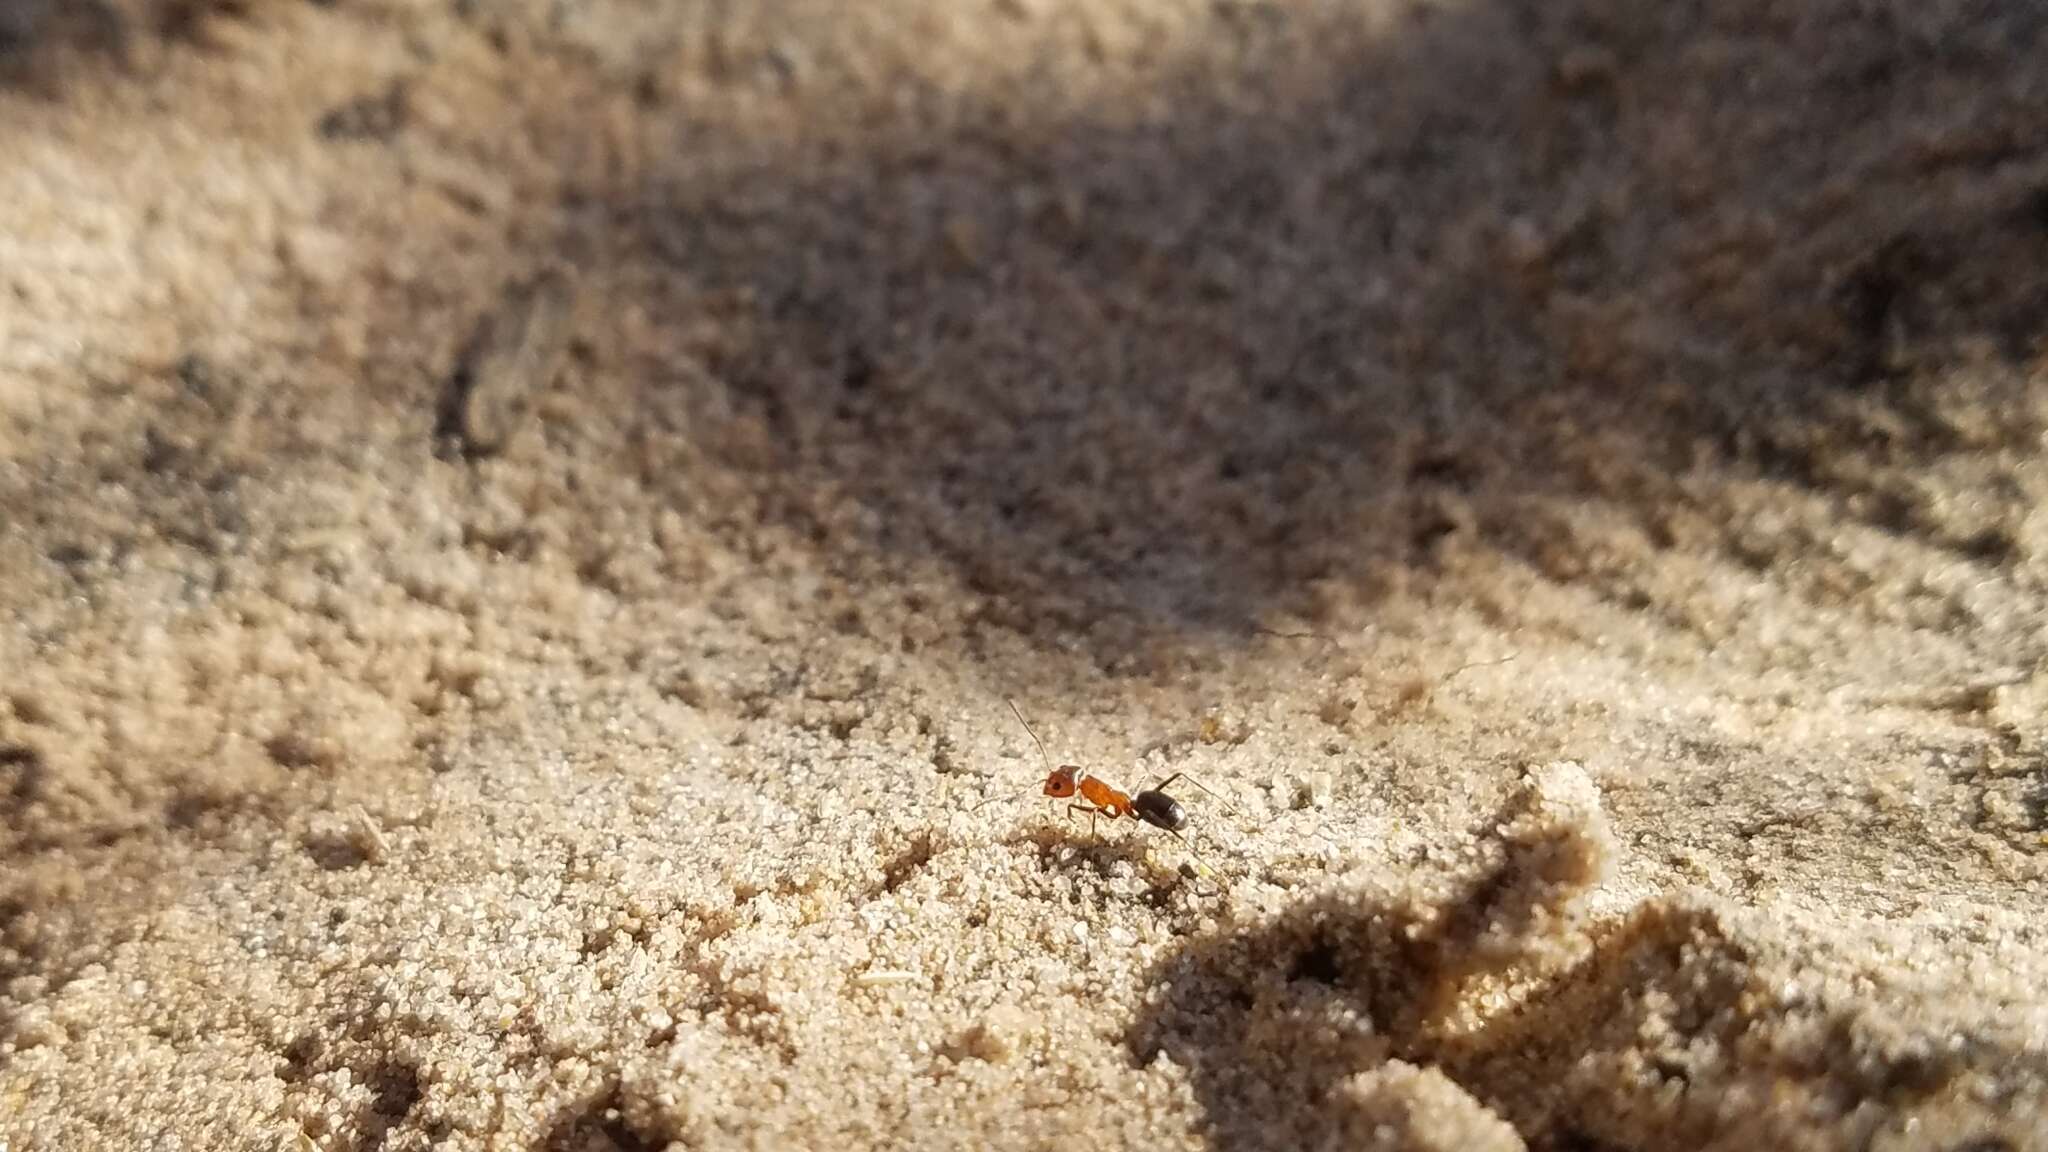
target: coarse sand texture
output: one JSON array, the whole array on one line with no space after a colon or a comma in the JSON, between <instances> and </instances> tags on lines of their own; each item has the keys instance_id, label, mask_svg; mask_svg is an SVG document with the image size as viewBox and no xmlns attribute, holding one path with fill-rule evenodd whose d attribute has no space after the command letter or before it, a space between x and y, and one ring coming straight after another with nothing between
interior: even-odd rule
<instances>
[{"instance_id":1,"label":"coarse sand texture","mask_svg":"<svg viewBox=\"0 0 2048 1152\"><path fill-rule=\"evenodd\" d=\"M0 0L0 1152L843 1149L2027 1152L2048 1142L2048 3L1993 0ZM1042 792L1066 763L1131 796L1162 787L1187 815L1177 839L1160 800L1092 816Z\"/></svg>"}]
</instances>

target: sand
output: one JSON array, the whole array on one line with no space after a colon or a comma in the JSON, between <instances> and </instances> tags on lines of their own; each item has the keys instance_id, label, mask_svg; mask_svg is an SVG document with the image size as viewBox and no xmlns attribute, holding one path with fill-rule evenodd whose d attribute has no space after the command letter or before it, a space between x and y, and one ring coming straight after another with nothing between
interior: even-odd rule
<instances>
[{"instance_id":1,"label":"sand","mask_svg":"<svg viewBox=\"0 0 2048 1152\"><path fill-rule=\"evenodd\" d=\"M2048 117L2048 10L2035 3L1247 0L773 0L757 3L7 0L0 32L0 1149L771 1148L2031 1149L2048 1147ZM1134 789L1176 772L1190 837L1077 817L1037 795L1047 768L1012 703L1051 754Z\"/></svg>"}]
</instances>

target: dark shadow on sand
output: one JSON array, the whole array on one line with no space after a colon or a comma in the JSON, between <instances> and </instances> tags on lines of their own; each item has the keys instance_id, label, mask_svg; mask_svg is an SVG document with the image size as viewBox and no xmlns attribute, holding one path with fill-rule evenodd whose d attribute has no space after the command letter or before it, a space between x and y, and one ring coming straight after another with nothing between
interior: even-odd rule
<instances>
[{"instance_id":1,"label":"dark shadow on sand","mask_svg":"<svg viewBox=\"0 0 2048 1152\"><path fill-rule=\"evenodd\" d=\"M650 316L679 328L715 315L724 331L682 393L620 397L694 439L710 461L748 477L752 514L785 524L845 567L944 572L988 599L996 623L1083 643L1108 666L1146 637L1238 637L1279 614L1311 621L1437 581L1465 555L1503 555L1553 578L1599 580L1571 556L1570 509L1591 502L1624 510L1656 550L1684 542L1700 472L1760 473L1843 493L1846 510L1994 567L2011 558L2011 539L1945 540L1896 494L1858 491L1856 458L1954 452L1925 396L1905 391L1881 349L1903 338L1940 356L1948 338L1990 332L2014 364L2038 347L2048 284L2048 131L2011 96L2029 52L2048 50L2048 20L2009 9L1954 28L1859 4L1635 6L1486 1L1405 15L1381 31L1288 39L1255 21L1234 34L1283 46L1185 68L1146 117L1120 109L1046 119L1020 103L919 91L948 129L932 137L896 125L740 155L722 178L655 176L630 188L593 189L602 216L580 235L587 267L651 283ZM1966 105L1975 127L1925 157L1906 125ZM1846 412L1863 404L1901 412L1896 439L1875 445ZM692 483L649 469L648 485Z\"/></svg>"},{"instance_id":2,"label":"dark shadow on sand","mask_svg":"<svg viewBox=\"0 0 2048 1152\"><path fill-rule=\"evenodd\" d=\"M1338 1085L1391 1059L1439 1069L1491 1112L1508 1121L1536 1152L1567 1152L1782 1146L1814 1138L1809 1125L1865 1107L1893 1122L1939 1106L1975 1078L2010 1077L2029 1065L2044 1073L2042 1056L2007 1037L1965 1034L1939 1053L1889 1017L1898 1004L1774 1003L1757 989L1785 959L1715 902L1662 897L1592 934L1588 955L1540 980L1519 1005L1469 1032L1446 1031L1438 996L1466 972L1485 926L1517 910L1501 906L1497 874L1479 875L1442 910L1360 896L1326 897L1303 904L1257 930L1200 940L1150 973L1164 993L1126 1032L1133 1060L1144 1066L1165 1055L1188 1072L1217 1148L1225 1152L1350 1147L1364 1130ZM1993 1101L1963 1125L1982 1129L1973 1148L2026 1148L2027 1135ZM1807 1101L1809 1112L1780 1111L1768 1119L1726 1106L1730 1099Z\"/></svg>"}]
</instances>

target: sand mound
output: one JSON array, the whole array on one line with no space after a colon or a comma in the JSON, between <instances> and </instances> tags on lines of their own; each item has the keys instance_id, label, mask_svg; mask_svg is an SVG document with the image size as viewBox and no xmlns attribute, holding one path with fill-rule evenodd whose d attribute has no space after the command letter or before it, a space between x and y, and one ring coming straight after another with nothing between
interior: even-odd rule
<instances>
[{"instance_id":1,"label":"sand mound","mask_svg":"<svg viewBox=\"0 0 2048 1152\"><path fill-rule=\"evenodd\" d=\"M1542 1147L1948 1147L1979 1139L2035 1147L2043 1072L2039 1007L2005 1005L1958 1014L1952 1004L1844 961L1828 943L1698 892L1659 897L1595 916L1587 902L1610 862L1612 838L1584 772L1565 763L1545 770L1501 817L1476 829L1459 858L1407 874L1396 887L1373 877L1287 909L1268 923L1199 943L1158 974L1168 993L1133 1032L1133 1048L1185 1065L1225 1144L1248 1147L1515 1147L1517 1138Z\"/></svg>"}]
</instances>

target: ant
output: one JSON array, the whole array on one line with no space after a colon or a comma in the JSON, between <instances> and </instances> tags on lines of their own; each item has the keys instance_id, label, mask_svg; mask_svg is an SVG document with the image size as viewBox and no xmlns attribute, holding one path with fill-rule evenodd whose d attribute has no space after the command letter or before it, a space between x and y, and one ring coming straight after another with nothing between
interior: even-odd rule
<instances>
[{"instance_id":1,"label":"ant","mask_svg":"<svg viewBox=\"0 0 2048 1152\"><path fill-rule=\"evenodd\" d=\"M1050 772L1043 785L1044 797L1074 801L1068 805L1069 816L1082 811L1090 815L1092 836L1098 817L1135 819L1175 836L1199 861L1200 857L1183 833L1191 821L1183 805L1163 789L1184 778L1233 812L1231 805L1190 774L1180 771L1133 795L1076 765L1062 765L1054 768L1043 744L1013 701L1005 701L1035 744Z\"/></svg>"}]
</instances>

